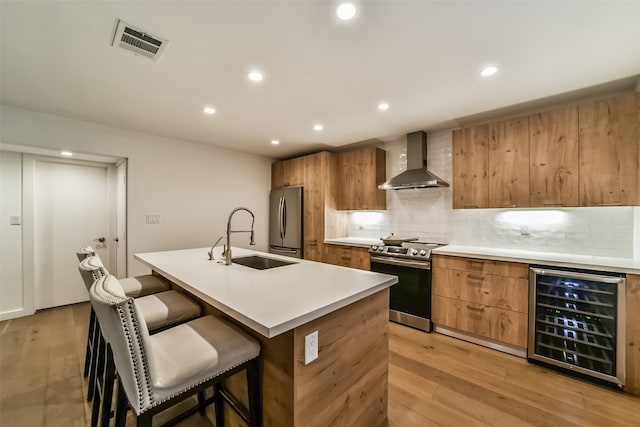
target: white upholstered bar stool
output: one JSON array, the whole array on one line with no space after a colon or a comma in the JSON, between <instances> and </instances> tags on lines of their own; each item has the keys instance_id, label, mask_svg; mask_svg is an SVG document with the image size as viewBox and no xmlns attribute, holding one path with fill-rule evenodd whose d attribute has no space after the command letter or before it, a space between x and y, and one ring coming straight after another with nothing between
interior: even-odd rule
<instances>
[{"instance_id":1,"label":"white upholstered bar stool","mask_svg":"<svg viewBox=\"0 0 640 427\"><path fill-rule=\"evenodd\" d=\"M90 246L84 246L76 251L76 256L77 254L78 261L82 261L85 258L89 256L95 255L95 250Z\"/></svg>"},{"instance_id":2,"label":"white upholstered bar stool","mask_svg":"<svg viewBox=\"0 0 640 427\"><path fill-rule=\"evenodd\" d=\"M243 370L247 371L249 409L239 405L230 405L251 427L262 426L262 389L260 343L230 323L212 316L205 316L151 335L136 300L122 295L117 279L112 276L103 276L93 284L90 290L90 297L106 339L112 351L119 379L118 404L116 415L116 426L125 426L128 405L135 411L137 427L151 426L152 417L159 412L196 394L203 397L205 389L214 387L214 397L198 399L200 404L186 412L191 414L212 403L216 403L216 425L224 425L223 396L218 385L227 377Z\"/></svg>"},{"instance_id":3,"label":"white upholstered bar stool","mask_svg":"<svg viewBox=\"0 0 640 427\"><path fill-rule=\"evenodd\" d=\"M150 330L157 331L201 316L201 307L193 300L173 290L169 290L140 297L136 299L145 322ZM89 389L88 400L93 400L92 427L97 425L102 401L102 425L108 425L111 409L111 394L109 390L113 389L114 374L113 369L109 367L110 359L98 319L94 341L92 345L91 370L89 377ZM79 263L79 270L85 283L90 286L98 279L108 274L97 256L90 256ZM127 296L119 281L117 281L117 294Z\"/></svg>"},{"instance_id":4,"label":"white upholstered bar stool","mask_svg":"<svg viewBox=\"0 0 640 427\"><path fill-rule=\"evenodd\" d=\"M85 356L84 373L84 377L89 377L89 384L87 400L91 401L93 397L95 376L96 367L99 338L97 322L93 308L91 308ZM145 275L124 279L122 282L125 288L125 294L136 297L136 296L147 295L170 290L170 286L168 282L157 276L153 275ZM104 275L108 273L100 259L95 253L94 249L90 246L85 246L76 251L77 258L81 262L85 261L85 268L80 268L80 272L82 276L84 284L88 291L93 282L100 275Z\"/></svg>"}]
</instances>

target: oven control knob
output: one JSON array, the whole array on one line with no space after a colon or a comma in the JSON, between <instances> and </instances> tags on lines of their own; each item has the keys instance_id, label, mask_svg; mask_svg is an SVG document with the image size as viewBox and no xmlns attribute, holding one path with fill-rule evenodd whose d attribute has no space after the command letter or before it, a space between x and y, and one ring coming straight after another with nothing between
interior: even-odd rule
<instances>
[{"instance_id":1,"label":"oven control knob","mask_svg":"<svg viewBox=\"0 0 640 427\"><path fill-rule=\"evenodd\" d=\"M416 249L412 249L411 252L413 256L414 254L414 256L418 254L418 250Z\"/></svg>"},{"instance_id":2,"label":"oven control knob","mask_svg":"<svg viewBox=\"0 0 640 427\"><path fill-rule=\"evenodd\" d=\"M371 249L374 251L376 251L378 249L377 245L372 245Z\"/></svg>"},{"instance_id":3,"label":"oven control knob","mask_svg":"<svg viewBox=\"0 0 640 427\"><path fill-rule=\"evenodd\" d=\"M383 246L379 246L378 249L378 251L382 252L384 249L384 247Z\"/></svg>"},{"instance_id":4,"label":"oven control knob","mask_svg":"<svg viewBox=\"0 0 640 427\"><path fill-rule=\"evenodd\" d=\"M420 253L421 256L425 256L426 255L426 251L425 250L421 250Z\"/></svg>"}]
</instances>

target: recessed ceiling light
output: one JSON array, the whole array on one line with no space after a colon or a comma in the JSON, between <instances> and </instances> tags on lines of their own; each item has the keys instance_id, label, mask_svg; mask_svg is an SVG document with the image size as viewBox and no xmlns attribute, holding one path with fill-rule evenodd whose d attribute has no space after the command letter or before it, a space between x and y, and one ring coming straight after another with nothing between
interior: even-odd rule
<instances>
[{"instance_id":1,"label":"recessed ceiling light","mask_svg":"<svg viewBox=\"0 0 640 427\"><path fill-rule=\"evenodd\" d=\"M355 16L356 12L356 8L354 4L350 3L342 3L337 7L336 12L336 14L340 19L345 20L349 20L353 18Z\"/></svg>"},{"instance_id":2,"label":"recessed ceiling light","mask_svg":"<svg viewBox=\"0 0 640 427\"><path fill-rule=\"evenodd\" d=\"M315 124L313 127L313 128L315 131L319 131L323 130L323 125L321 124Z\"/></svg>"},{"instance_id":3,"label":"recessed ceiling light","mask_svg":"<svg viewBox=\"0 0 640 427\"><path fill-rule=\"evenodd\" d=\"M60 155L69 157L73 156L73 153L69 151L62 151L61 150Z\"/></svg>"},{"instance_id":4,"label":"recessed ceiling light","mask_svg":"<svg viewBox=\"0 0 640 427\"><path fill-rule=\"evenodd\" d=\"M278 140L272 140L271 143L272 145L276 145L280 144L280 141Z\"/></svg>"},{"instance_id":5,"label":"recessed ceiling light","mask_svg":"<svg viewBox=\"0 0 640 427\"><path fill-rule=\"evenodd\" d=\"M380 110L387 110L389 108L389 104L387 103L381 103L377 105L377 108Z\"/></svg>"},{"instance_id":6,"label":"recessed ceiling light","mask_svg":"<svg viewBox=\"0 0 640 427\"><path fill-rule=\"evenodd\" d=\"M488 77L493 75L497 73L498 69L497 67L493 66L489 66L485 68L479 73L484 77Z\"/></svg>"},{"instance_id":7,"label":"recessed ceiling light","mask_svg":"<svg viewBox=\"0 0 640 427\"><path fill-rule=\"evenodd\" d=\"M258 82L263 80L263 75L261 72L257 71L251 71L248 75L248 77L250 80Z\"/></svg>"},{"instance_id":8,"label":"recessed ceiling light","mask_svg":"<svg viewBox=\"0 0 640 427\"><path fill-rule=\"evenodd\" d=\"M215 114L216 111L215 108L207 106L203 108L203 112L207 114L211 115Z\"/></svg>"}]
</instances>

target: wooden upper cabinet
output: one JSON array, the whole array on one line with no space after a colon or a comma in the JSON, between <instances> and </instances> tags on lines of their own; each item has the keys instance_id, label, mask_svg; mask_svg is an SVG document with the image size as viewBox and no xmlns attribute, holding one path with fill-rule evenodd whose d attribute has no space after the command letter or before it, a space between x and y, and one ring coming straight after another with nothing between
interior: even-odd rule
<instances>
[{"instance_id":1,"label":"wooden upper cabinet","mask_svg":"<svg viewBox=\"0 0 640 427\"><path fill-rule=\"evenodd\" d=\"M489 127L488 160L488 169L489 173L488 188L489 208L522 207L529 207L529 134L528 117L516 119L493 123Z\"/></svg>"},{"instance_id":2,"label":"wooden upper cabinet","mask_svg":"<svg viewBox=\"0 0 640 427\"><path fill-rule=\"evenodd\" d=\"M376 147L368 147L361 149L340 153L336 156L338 160L337 205L338 210L386 210L386 192L377 188L386 180L386 151Z\"/></svg>"},{"instance_id":3,"label":"wooden upper cabinet","mask_svg":"<svg viewBox=\"0 0 640 427\"><path fill-rule=\"evenodd\" d=\"M579 106L579 161L580 175L579 198L580 206L601 206L634 205L640 204L639 186L640 140L640 94L635 93L619 97L587 103Z\"/></svg>"},{"instance_id":4,"label":"wooden upper cabinet","mask_svg":"<svg viewBox=\"0 0 640 427\"><path fill-rule=\"evenodd\" d=\"M529 191L529 202L531 207L560 206L578 206L578 107L573 107L533 115L529 117L529 133L530 159L529 172L530 178Z\"/></svg>"},{"instance_id":5,"label":"wooden upper cabinet","mask_svg":"<svg viewBox=\"0 0 640 427\"><path fill-rule=\"evenodd\" d=\"M272 164L271 185L272 188L296 186L302 186L304 182L304 158L301 157L291 159L278 162Z\"/></svg>"},{"instance_id":6,"label":"wooden upper cabinet","mask_svg":"<svg viewBox=\"0 0 640 427\"><path fill-rule=\"evenodd\" d=\"M489 125L453 130L453 208L488 208L488 149Z\"/></svg>"},{"instance_id":7,"label":"wooden upper cabinet","mask_svg":"<svg viewBox=\"0 0 640 427\"><path fill-rule=\"evenodd\" d=\"M325 209L331 206L331 195L329 194L335 186L331 182L335 177L334 155L328 152L321 152L304 157L304 259L318 261L323 261L323 254L325 231Z\"/></svg>"}]
</instances>

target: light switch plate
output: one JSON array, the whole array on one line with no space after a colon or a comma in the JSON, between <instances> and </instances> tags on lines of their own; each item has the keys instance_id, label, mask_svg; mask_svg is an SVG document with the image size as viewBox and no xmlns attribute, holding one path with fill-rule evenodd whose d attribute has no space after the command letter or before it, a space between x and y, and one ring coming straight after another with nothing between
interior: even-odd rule
<instances>
[{"instance_id":1,"label":"light switch plate","mask_svg":"<svg viewBox=\"0 0 640 427\"><path fill-rule=\"evenodd\" d=\"M10 215L10 225L21 225L21 215Z\"/></svg>"},{"instance_id":2,"label":"light switch plate","mask_svg":"<svg viewBox=\"0 0 640 427\"><path fill-rule=\"evenodd\" d=\"M146 216L146 224L157 224L161 223L161 217L159 213L147 213Z\"/></svg>"},{"instance_id":3,"label":"light switch plate","mask_svg":"<svg viewBox=\"0 0 640 427\"><path fill-rule=\"evenodd\" d=\"M305 336L305 366L318 358L318 331L314 331L314 332L310 334Z\"/></svg>"}]
</instances>

